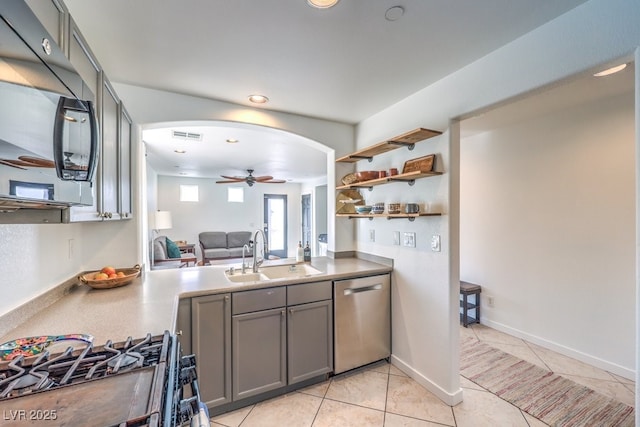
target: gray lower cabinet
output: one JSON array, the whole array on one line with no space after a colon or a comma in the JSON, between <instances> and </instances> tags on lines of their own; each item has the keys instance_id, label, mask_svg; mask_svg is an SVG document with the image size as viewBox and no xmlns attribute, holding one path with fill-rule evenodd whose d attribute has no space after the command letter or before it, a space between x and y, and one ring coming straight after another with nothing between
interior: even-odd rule
<instances>
[{"instance_id":1,"label":"gray lower cabinet","mask_svg":"<svg viewBox=\"0 0 640 427\"><path fill-rule=\"evenodd\" d=\"M192 320L190 337L191 345L191 352L196 355L197 371L202 401L210 407L218 406L231 401L231 323L231 307L229 294L218 294L191 298L191 316Z\"/></svg>"},{"instance_id":2,"label":"gray lower cabinet","mask_svg":"<svg viewBox=\"0 0 640 427\"><path fill-rule=\"evenodd\" d=\"M287 382L286 367L286 302L285 297L286 293L284 288L271 288L252 291L233 293L232 342L232 378L233 400L235 401L286 386ZM250 310L260 310L245 313Z\"/></svg>"},{"instance_id":3,"label":"gray lower cabinet","mask_svg":"<svg viewBox=\"0 0 640 427\"><path fill-rule=\"evenodd\" d=\"M293 384L331 372L333 368L333 319L332 300L321 301L288 307L288 383Z\"/></svg>"}]
</instances>

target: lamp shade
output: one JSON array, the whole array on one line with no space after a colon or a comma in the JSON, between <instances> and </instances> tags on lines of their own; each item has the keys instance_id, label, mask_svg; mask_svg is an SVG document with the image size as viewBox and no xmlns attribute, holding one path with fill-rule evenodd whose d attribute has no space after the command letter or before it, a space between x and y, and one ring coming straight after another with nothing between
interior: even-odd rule
<instances>
[{"instance_id":1,"label":"lamp shade","mask_svg":"<svg viewBox=\"0 0 640 427\"><path fill-rule=\"evenodd\" d=\"M156 211L154 215L154 220L155 226L154 228L158 230L163 229L172 229L172 219L170 211Z\"/></svg>"}]
</instances>

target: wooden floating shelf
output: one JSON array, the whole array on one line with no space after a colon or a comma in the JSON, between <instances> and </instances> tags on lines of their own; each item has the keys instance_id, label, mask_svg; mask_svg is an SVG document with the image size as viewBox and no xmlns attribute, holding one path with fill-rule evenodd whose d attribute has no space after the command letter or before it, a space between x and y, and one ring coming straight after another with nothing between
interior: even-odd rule
<instances>
[{"instance_id":1,"label":"wooden floating shelf","mask_svg":"<svg viewBox=\"0 0 640 427\"><path fill-rule=\"evenodd\" d=\"M442 134L442 132L423 128L416 129L391 139L368 147L337 159L336 162L356 163L357 162L364 159L371 161L374 156L385 153L389 151L404 147L406 147L410 150L412 150L415 144L422 141Z\"/></svg>"},{"instance_id":2,"label":"wooden floating shelf","mask_svg":"<svg viewBox=\"0 0 640 427\"><path fill-rule=\"evenodd\" d=\"M417 179L433 176L442 175L442 172L429 171L431 172L412 171L407 173L380 178L336 187L336 190L341 190L359 188L370 188L374 186L385 184L392 182L407 182L411 184Z\"/></svg>"},{"instance_id":3,"label":"wooden floating shelf","mask_svg":"<svg viewBox=\"0 0 640 427\"><path fill-rule=\"evenodd\" d=\"M386 218L390 220L393 219L407 219L412 222L416 217L437 216L441 216L441 213L428 213L406 214L401 213L399 214L360 214L354 213L352 214L336 214L337 217L342 217L352 219L362 219L367 218L371 220L375 218Z\"/></svg>"}]
</instances>

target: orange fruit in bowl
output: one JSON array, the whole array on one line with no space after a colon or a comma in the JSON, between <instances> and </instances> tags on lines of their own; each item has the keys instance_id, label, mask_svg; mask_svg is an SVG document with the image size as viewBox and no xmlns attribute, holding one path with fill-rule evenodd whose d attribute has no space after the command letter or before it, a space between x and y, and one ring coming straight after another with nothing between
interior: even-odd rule
<instances>
[{"instance_id":1,"label":"orange fruit in bowl","mask_svg":"<svg viewBox=\"0 0 640 427\"><path fill-rule=\"evenodd\" d=\"M101 272L94 274L94 280L104 280L109 278L109 276L105 273Z\"/></svg>"},{"instance_id":2,"label":"orange fruit in bowl","mask_svg":"<svg viewBox=\"0 0 640 427\"><path fill-rule=\"evenodd\" d=\"M125 273L121 271L116 273L117 277L124 277L125 275Z\"/></svg>"},{"instance_id":3,"label":"orange fruit in bowl","mask_svg":"<svg viewBox=\"0 0 640 427\"><path fill-rule=\"evenodd\" d=\"M106 266L101 269L101 273L104 273L108 275L108 276L112 274L116 274L116 271L114 267L110 266Z\"/></svg>"}]
</instances>

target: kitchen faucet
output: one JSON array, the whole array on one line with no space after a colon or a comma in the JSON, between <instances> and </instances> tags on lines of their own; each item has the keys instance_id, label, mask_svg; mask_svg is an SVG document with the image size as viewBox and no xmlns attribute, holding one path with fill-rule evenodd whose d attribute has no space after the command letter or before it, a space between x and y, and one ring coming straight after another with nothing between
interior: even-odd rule
<instances>
[{"instance_id":1,"label":"kitchen faucet","mask_svg":"<svg viewBox=\"0 0 640 427\"><path fill-rule=\"evenodd\" d=\"M242 274L244 274L246 273L246 269L248 265L245 264L245 255L248 251L249 253L249 245L245 244L244 245L242 251Z\"/></svg>"},{"instance_id":2,"label":"kitchen faucet","mask_svg":"<svg viewBox=\"0 0 640 427\"><path fill-rule=\"evenodd\" d=\"M264 261L264 256L266 248L266 239L263 230L259 229L254 233L253 244L253 272L256 273L258 272L258 268ZM257 256L257 243L259 234L263 235L262 236L262 259L258 261Z\"/></svg>"}]
</instances>

